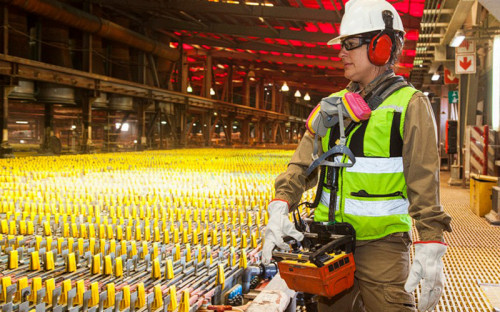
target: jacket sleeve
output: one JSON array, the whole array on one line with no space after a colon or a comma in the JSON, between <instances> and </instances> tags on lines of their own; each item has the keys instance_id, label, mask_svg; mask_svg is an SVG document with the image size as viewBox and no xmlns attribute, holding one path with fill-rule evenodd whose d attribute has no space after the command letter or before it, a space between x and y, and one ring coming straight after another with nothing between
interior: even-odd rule
<instances>
[{"instance_id":1,"label":"jacket sleeve","mask_svg":"<svg viewBox=\"0 0 500 312\"><path fill-rule=\"evenodd\" d=\"M405 117L403 133L403 150L402 154L404 166L403 170L407 185L407 192L410 204L409 213L414 220L421 241L443 241L443 231L451 232L451 217L445 212L440 204L440 194L439 185L440 181L439 172L440 161L437 142L437 131L433 112L427 97L420 92L416 92L411 99Z\"/></svg>"},{"instance_id":2,"label":"jacket sleeve","mask_svg":"<svg viewBox=\"0 0 500 312\"><path fill-rule=\"evenodd\" d=\"M289 203L289 207L293 207L294 205L298 204L302 196L303 192L313 187L317 184L318 176L318 168L308 176L305 175L306 170L313 161L312 156L314 149L314 139L313 135L306 131L303 137L293 155L288 165L287 170L278 176L275 181L275 199L285 200ZM318 141L318 152L321 156L321 141Z\"/></svg>"}]
</instances>

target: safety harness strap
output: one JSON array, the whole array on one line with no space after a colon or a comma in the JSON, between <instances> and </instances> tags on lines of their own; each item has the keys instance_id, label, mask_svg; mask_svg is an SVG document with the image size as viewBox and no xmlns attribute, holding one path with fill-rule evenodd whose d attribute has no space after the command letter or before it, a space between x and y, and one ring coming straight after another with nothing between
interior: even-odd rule
<instances>
[{"instance_id":1,"label":"safety harness strap","mask_svg":"<svg viewBox=\"0 0 500 312\"><path fill-rule=\"evenodd\" d=\"M400 89L405 87L410 86L405 80L402 76L395 76L390 78L378 86L373 90L367 94L366 98L368 98L367 102L370 108L373 110L377 109L380 104L392 94Z\"/></svg>"}]
</instances>

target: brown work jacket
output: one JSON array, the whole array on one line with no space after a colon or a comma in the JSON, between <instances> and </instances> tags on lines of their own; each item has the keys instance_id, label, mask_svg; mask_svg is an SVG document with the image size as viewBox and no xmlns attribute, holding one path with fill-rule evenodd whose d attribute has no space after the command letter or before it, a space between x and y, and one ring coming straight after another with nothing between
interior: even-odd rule
<instances>
[{"instance_id":1,"label":"brown work jacket","mask_svg":"<svg viewBox=\"0 0 500 312\"><path fill-rule=\"evenodd\" d=\"M407 193L410 204L409 209L409 214L414 220L421 241L438 241L443 242L443 231L451 231L451 217L445 212L440 204L439 175L440 160L437 142L437 131L433 112L428 99L422 92L418 91L414 94L409 103L405 118L403 134L403 149L402 153L405 179L407 184ZM315 186L318 181L318 170L307 177L305 173L312 160L314 137L307 130L291 159L285 172L279 175L275 181L275 198L287 201L290 207L295 206L301 199L303 192ZM363 97L371 91L376 85L395 75L391 70L381 75L365 87L359 94ZM351 82L346 88L351 92L360 91L357 83ZM321 145L318 150L321 156Z\"/></svg>"}]
</instances>

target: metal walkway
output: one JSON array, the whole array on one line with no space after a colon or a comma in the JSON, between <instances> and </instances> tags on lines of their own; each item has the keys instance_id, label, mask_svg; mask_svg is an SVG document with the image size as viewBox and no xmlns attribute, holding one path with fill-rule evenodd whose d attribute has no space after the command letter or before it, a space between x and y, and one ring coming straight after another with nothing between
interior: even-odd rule
<instances>
[{"instance_id":1,"label":"metal walkway","mask_svg":"<svg viewBox=\"0 0 500 312\"><path fill-rule=\"evenodd\" d=\"M444 258L445 270L447 281L442 298L435 311L444 312L458 312L493 311L493 307L478 283L500 284L500 227L492 226L483 218L476 216L470 209L469 189L448 186L449 172L441 172L441 202L445 211L451 215L453 232L445 234L445 239L449 246L448 250Z\"/></svg>"}]
</instances>

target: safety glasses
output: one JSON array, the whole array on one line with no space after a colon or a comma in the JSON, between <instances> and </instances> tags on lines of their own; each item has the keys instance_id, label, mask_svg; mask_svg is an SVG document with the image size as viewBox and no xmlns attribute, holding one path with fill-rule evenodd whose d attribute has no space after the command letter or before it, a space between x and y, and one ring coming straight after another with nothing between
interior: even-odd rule
<instances>
[{"instance_id":1,"label":"safety glasses","mask_svg":"<svg viewBox=\"0 0 500 312\"><path fill-rule=\"evenodd\" d=\"M367 44L371 42L371 38L363 37L350 37L346 39L341 41L341 47L348 51L350 51L355 49L365 44Z\"/></svg>"}]
</instances>

